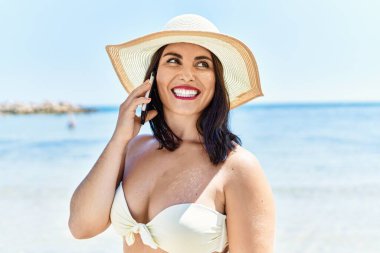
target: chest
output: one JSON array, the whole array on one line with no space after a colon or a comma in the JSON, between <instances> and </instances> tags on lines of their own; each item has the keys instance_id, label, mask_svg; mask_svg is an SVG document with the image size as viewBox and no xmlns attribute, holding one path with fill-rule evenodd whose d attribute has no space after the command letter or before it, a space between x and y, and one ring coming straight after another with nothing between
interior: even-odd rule
<instances>
[{"instance_id":1,"label":"chest","mask_svg":"<svg viewBox=\"0 0 380 253\"><path fill-rule=\"evenodd\" d=\"M207 153L201 148L192 148L180 148L173 152L165 150L149 149L132 155L126 159L125 168L123 179L123 184L125 191L125 197L129 205L131 214L139 221L142 222L150 220L167 207L182 203L198 203L211 208L223 214L225 204L223 188L223 165L214 166L209 160Z\"/></svg>"}]
</instances>

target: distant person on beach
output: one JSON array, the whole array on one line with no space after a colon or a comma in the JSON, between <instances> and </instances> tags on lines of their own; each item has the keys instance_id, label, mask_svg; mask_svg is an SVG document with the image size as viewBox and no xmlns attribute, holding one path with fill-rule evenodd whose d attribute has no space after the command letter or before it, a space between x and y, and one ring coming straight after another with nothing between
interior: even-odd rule
<instances>
[{"instance_id":1,"label":"distant person on beach","mask_svg":"<svg viewBox=\"0 0 380 253\"><path fill-rule=\"evenodd\" d=\"M107 46L107 51L114 67L129 96L120 106L115 130L109 142L93 167L74 192L70 205L69 229L76 239L91 238L103 232L112 224L117 233L122 237L124 253L155 253L159 252L180 253L210 253L215 252L248 253L256 252L265 253L273 252L275 233L275 206L271 188L257 158L249 151L242 147L240 138L230 131L228 123L230 110L262 95L257 66L253 55L249 48L237 39L223 34L207 19L193 14L186 14L172 18L162 31L150 34L119 45ZM137 107L147 104L145 121L149 122L153 135L137 135L145 119L136 114Z\"/></svg>"},{"instance_id":2,"label":"distant person on beach","mask_svg":"<svg viewBox=\"0 0 380 253\"><path fill-rule=\"evenodd\" d=\"M74 129L76 126L76 121L75 121L73 113L69 112L68 115L68 120L67 125L68 129Z\"/></svg>"}]
</instances>

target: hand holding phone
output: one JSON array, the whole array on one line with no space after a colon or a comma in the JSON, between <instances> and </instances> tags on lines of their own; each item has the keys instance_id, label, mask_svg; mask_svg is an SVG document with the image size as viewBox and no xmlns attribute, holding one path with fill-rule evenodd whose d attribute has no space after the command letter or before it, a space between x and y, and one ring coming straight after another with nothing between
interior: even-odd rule
<instances>
[{"instance_id":1,"label":"hand holding phone","mask_svg":"<svg viewBox=\"0 0 380 253\"><path fill-rule=\"evenodd\" d=\"M141 113L141 117L140 115L141 119L140 124L143 125L144 125L146 119L147 111L146 109L147 105L148 104L142 104ZM150 77L149 81L151 85L153 84L154 80L154 72L152 72L150 76ZM149 98L150 96L151 89L147 91L145 95L146 98Z\"/></svg>"}]
</instances>

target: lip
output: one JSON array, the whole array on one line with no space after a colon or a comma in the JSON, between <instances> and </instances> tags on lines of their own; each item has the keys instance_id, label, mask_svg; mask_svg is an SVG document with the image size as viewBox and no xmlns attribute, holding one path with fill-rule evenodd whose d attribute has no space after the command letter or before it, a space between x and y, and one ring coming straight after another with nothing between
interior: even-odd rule
<instances>
[{"instance_id":1,"label":"lip","mask_svg":"<svg viewBox=\"0 0 380 253\"><path fill-rule=\"evenodd\" d=\"M196 99L201 92L200 91L200 90L191 86L185 85L179 85L181 86L176 86L171 89L172 92L175 97L175 98L183 100L192 100ZM179 89L192 90L197 91L197 95L196 95L193 97L181 97L176 95L174 91L174 89Z\"/></svg>"},{"instance_id":2,"label":"lip","mask_svg":"<svg viewBox=\"0 0 380 253\"><path fill-rule=\"evenodd\" d=\"M198 92L199 94L200 92L200 90L194 87L187 85L178 85L180 86L176 86L171 89L172 91L177 88L188 90L194 90Z\"/></svg>"}]
</instances>

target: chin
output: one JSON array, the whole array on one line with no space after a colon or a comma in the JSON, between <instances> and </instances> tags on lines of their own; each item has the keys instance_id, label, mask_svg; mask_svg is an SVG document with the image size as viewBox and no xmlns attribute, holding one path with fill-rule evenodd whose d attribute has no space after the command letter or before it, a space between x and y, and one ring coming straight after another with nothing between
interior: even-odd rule
<instances>
[{"instance_id":1,"label":"chin","mask_svg":"<svg viewBox=\"0 0 380 253\"><path fill-rule=\"evenodd\" d=\"M196 108L187 106L188 107L178 107L174 108L172 107L166 108L171 111L170 112L181 115L189 115L187 116L195 115L200 115L204 109L200 108Z\"/></svg>"}]
</instances>

